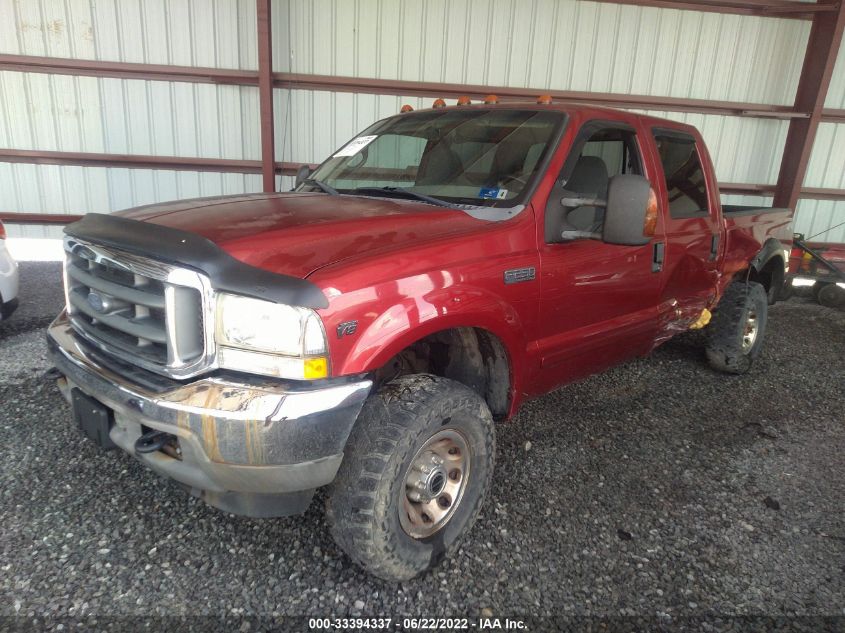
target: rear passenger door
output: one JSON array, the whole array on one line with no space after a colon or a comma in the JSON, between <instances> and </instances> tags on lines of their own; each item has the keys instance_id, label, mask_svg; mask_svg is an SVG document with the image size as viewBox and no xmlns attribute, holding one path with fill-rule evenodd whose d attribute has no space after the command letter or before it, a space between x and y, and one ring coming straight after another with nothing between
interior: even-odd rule
<instances>
[{"instance_id":1,"label":"rear passenger door","mask_svg":"<svg viewBox=\"0 0 845 633\"><path fill-rule=\"evenodd\" d=\"M718 219L718 205L714 196L716 183L708 183L709 165L699 140L690 134L671 129L653 128L652 132L662 177L657 178L657 195L663 199L665 245L662 266L660 297L660 328L663 334L672 332L673 326L683 326L684 320L694 320L708 304L715 291L718 272L717 263L720 235Z\"/></svg>"}]
</instances>

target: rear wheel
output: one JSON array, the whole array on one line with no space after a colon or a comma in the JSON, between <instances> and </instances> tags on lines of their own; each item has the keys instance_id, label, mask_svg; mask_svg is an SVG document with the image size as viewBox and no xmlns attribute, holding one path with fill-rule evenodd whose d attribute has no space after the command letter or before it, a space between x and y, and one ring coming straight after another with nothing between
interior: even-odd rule
<instances>
[{"instance_id":1,"label":"rear wheel","mask_svg":"<svg viewBox=\"0 0 845 633\"><path fill-rule=\"evenodd\" d=\"M475 521L492 477L495 448L492 416L484 400L469 388L452 380L425 374L399 377L387 384L368 400L350 437L339 472L328 493L327 516L335 541L355 562L369 572L386 580L399 581L410 579L433 567L456 549Z\"/></svg>"},{"instance_id":2,"label":"rear wheel","mask_svg":"<svg viewBox=\"0 0 845 633\"><path fill-rule=\"evenodd\" d=\"M824 282L816 281L811 288L814 301L821 303L820 298L821 293L827 288L831 285L830 282Z\"/></svg>"},{"instance_id":3,"label":"rear wheel","mask_svg":"<svg viewBox=\"0 0 845 633\"><path fill-rule=\"evenodd\" d=\"M843 288L834 283L831 283L822 288L817 294L817 299L820 304L827 307L836 308L845 308L845 288Z\"/></svg>"},{"instance_id":4,"label":"rear wheel","mask_svg":"<svg viewBox=\"0 0 845 633\"><path fill-rule=\"evenodd\" d=\"M707 330L706 354L710 365L718 370L734 374L741 374L747 372L761 351L766 327L768 307L767 293L761 284L754 282L742 282L738 281L731 284L726 290Z\"/></svg>"}]
</instances>

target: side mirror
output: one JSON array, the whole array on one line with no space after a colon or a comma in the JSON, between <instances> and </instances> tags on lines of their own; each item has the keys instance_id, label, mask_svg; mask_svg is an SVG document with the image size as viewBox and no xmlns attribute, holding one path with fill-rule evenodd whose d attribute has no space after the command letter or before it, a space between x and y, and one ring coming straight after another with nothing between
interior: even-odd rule
<instances>
[{"instance_id":1,"label":"side mirror","mask_svg":"<svg viewBox=\"0 0 845 633\"><path fill-rule=\"evenodd\" d=\"M302 184L305 180L309 178L312 172L308 165L301 165L298 170L296 175L295 182L295 188Z\"/></svg>"},{"instance_id":2,"label":"side mirror","mask_svg":"<svg viewBox=\"0 0 845 633\"><path fill-rule=\"evenodd\" d=\"M622 174L611 178L609 185L602 237L603 242L624 245L643 245L649 243L656 230L658 211L656 196L648 181L642 175Z\"/></svg>"}]
</instances>

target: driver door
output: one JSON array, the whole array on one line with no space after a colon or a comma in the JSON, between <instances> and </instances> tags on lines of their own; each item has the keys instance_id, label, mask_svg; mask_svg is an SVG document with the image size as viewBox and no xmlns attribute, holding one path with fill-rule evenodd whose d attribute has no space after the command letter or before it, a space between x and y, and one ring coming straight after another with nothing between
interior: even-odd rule
<instances>
[{"instance_id":1,"label":"driver door","mask_svg":"<svg viewBox=\"0 0 845 633\"><path fill-rule=\"evenodd\" d=\"M605 369L629 358L644 354L651 348L657 328L657 302L661 275L652 268L654 248L652 243L641 246L608 245L599 239L576 239L564 242L560 238L561 226L600 233L603 220L603 209L581 207L574 209L560 208L559 186L554 188L546 208L546 241L540 246L541 268L539 370L533 382L538 394L559 385ZM639 174L651 179L652 174L646 172L636 129L624 121L592 121L584 124L574 142L558 180L564 191L587 197L606 198L609 178L620 173ZM565 221L561 225L557 218L563 209ZM653 242L663 241L661 237L654 237Z\"/></svg>"}]
</instances>

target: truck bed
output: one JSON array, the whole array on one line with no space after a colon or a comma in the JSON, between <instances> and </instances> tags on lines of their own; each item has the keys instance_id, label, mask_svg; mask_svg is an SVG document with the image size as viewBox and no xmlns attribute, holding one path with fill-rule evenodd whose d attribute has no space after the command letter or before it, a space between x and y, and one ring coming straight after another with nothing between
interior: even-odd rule
<instances>
[{"instance_id":1,"label":"truck bed","mask_svg":"<svg viewBox=\"0 0 845 633\"><path fill-rule=\"evenodd\" d=\"M792 221L794 213L793 209L773 207L760 207L733 205L725 205L721 208L725 232L724 271L738 271L747 266L749 261L766 247L784 250L791 248L793 237ZM784 256L784 262L788 257Z\"/></svg>"}]
</instances>

